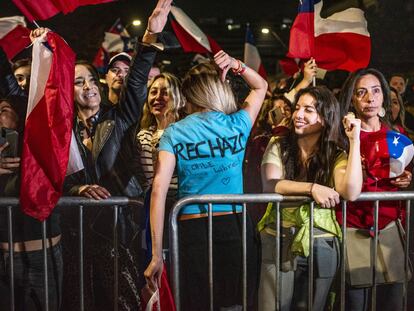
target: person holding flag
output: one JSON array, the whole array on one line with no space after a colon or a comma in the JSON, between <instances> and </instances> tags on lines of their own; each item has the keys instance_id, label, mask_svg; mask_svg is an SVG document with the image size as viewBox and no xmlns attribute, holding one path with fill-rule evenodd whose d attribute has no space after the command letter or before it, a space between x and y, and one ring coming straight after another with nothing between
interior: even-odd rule
<instances>
[{"instance_id":1,"label":"person holding flag","mask_svg":"<svg viewBox=\"0 0 414 311\"><path fill-rule=\"evenodd\" d=\"M391 98L389 86L382 73L377 70L369 68L356 71L349 76L342 89L340 100L344 113L352 110L361 121L360 145L363 167L363 192L399 191L409 186L413 175L405 168L411 163L414 153L413 143L405 136L398 132L398 128L392 126L390 121L391 111ZM380 201L379 206L378 226L379 232L379 239L376 270L377 292L377 310L402 310L403 284L405 278L403 237L405 233L402 224L405 220L405 211L400 201ZM372 281L371 256L374 232L374 215L373 202L364 201L360 202L349 202L347 208L347 257L346 265L349 275L346 293L346 310L361 311L367 310L370 301L370 289L373 285ZM343 220L342 210L338 209L336 213L339 223Z\"/></svg>"}]
</instances>

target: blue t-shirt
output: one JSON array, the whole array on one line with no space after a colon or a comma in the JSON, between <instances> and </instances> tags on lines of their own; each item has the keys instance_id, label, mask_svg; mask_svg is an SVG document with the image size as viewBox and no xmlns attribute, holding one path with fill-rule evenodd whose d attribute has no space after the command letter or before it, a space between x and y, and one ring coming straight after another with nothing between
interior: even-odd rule
<instances>
[{"instance_id":1,"label":"blue t-shirt","mask_svg":"<svg viewBox=\"0 0 414 311\"><path fill-rule=\"evenodd\" d=\"M249 114L242 108L237 112L227 115L220 112L206 112L193 114L180 121L170 125L163 134L159 145L159 150L166 151L174 154L176 158L178 178L178 197L180 198L191 195L200 194L239 194L243 193L242 165L247 141L252 125ZM193 204L183 208L183 214L207 213L207 204ZM234 209L240 211L240 207L222 204L215 204L213 208L214 212L230 211Z\"/></svg>"}]
</instances>

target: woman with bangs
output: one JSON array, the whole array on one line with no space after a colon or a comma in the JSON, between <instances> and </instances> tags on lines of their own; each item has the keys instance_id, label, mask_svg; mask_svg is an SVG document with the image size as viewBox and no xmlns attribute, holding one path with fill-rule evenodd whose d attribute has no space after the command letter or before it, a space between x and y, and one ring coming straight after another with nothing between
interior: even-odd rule
<instances>
[{"instance_id":1,"label":"woman with bangs","mask_svg":"<svg viewBox=\"0 0 414 311\"><path fill-rule=\"evenodd\" d=\"M159 145L159 159L153 184L150 209L152 244L152 259L145 273L148 285L154 289L158 286L163 269L162 256L162 243L166 196L174 170L178 173L178 198L196 194L239 194L243 192L242 164L247 140L266 93L267 83L255 71L221 51L214 56L216 65L201 64L191 69L183 80L182 91L186 99L186 111L189 115L182 120L172 124L165 130ZM213 204L213 222L214 310L238 310L242 302L242 270L241 209L240 205L222 204ZM182 310L209 310L208 274L207 207L204 203L185 206L179 218L180 265L185 268L181 270ZM257 276L256 265L257 248L252 223L248 220L247 235L248 271L247 275L249 295L254 294ZM224 80L229 69L242 76L251 89L243 109L237 110L236 101L229 84ZM253 308L253 300L248 298L249 310Z\"/></svg>"},{"instance_id":2,"label":"woman with bangs","mask_svg":"<svg viewBox=\"0 0 414 311\"><path fill-rule=\"evenodd\" d=\"M265 152L262 163L262 183L264 192L274 192L284 195L310 195L316 203L314 210L314 258L315 268L313 310L324 310L330 288L339 264L338 260L339 254L338 239L342 233L335 217L335 207L339 202L340 196L350 200L356 199L360 192L362 183L362 172L359 154L359 120L349 115L343 121L350 146L348 156L344 149L345 143L340 134L341 121L338 101L326 87L310 87L300 90L296 95L291 127L288 135L272 138ZM281 285L280 292L281 310L307 310L309 238L309 204L297 205L282 208L281 214L282 224L281 232L282 236ZM262 261L259 294L259 311L276 310L275 301L276 285L275 274L275 221L276 211L273 205L269 204L267 211L258 225L262 243Z\"/></svg>"}]
</instances>

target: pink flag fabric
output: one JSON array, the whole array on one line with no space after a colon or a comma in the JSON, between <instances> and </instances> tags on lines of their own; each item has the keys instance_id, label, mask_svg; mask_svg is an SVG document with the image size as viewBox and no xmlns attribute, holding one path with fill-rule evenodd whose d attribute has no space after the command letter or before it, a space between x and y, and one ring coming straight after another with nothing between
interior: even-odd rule
<instances>
[{"instance_id":1,"label":"pink flag fabric","mask_svg":"<svg viewBox=\"0 0 414 311\"><path fill-rule=\"evenodd\" d=\"M34 42L33 47L31 77L26 121L23 142L23 148L21 164L21 186L20 201L23 212L41 221L47 218L54 208L62 193L64 177L67 171L72 133L74 111L73 96L73 85L75 54L63 39L53 32L48 32Z\"/></svg>"},{"instance_id":2,"label":"pink flag fabric","mask_svg":"<svg viewBox=\"0 0 414 311\"><path fill-rule=\"evenodd\" d=\"M0 18L0 45L6 54L9 60L13 59L18 53L31 44L30 37L30 29L26 28L26 24L23 16L14 16L10 17Z\"/></svg>"},{"instance_id":3,"label":"pink flag fabric","mask_svg":"<svg viewBox=\"0 0 414 311\"><path fill-rule=\"evenodd\" d=\"M267 74L263 65L261 61L261 58L258 50L256 46L253 33L249 27L246 28L246 33L244 49L244 61L246 65L253 69L257 72L265 79L267 78Z\"/></svg>"},{"instance_id":4,"label":"pink flag fabric","mask_svg":"<svg viewBox=\"0 0 414 311\"><path fill-rule=\"evenodd\" d=\"M299 12L295 20L290 33L289 52L287 56L292 59L297 58L305 60L314 57L319 67L328 70L339 70L354 71L358 69L367 67L370 61L371 47L370 35L367 29L367 24L363 10L353 4L356 1L342 0L335 1L321 0L302 0L299 8ZM340 8L340 10L334 10L334 8Z\"/></svg>"},{"instance_id":5,"label":"pink flag fabric","mask_svg":"<svg viewBox=\"0 0 414 311\"><path fill-rule=\"evenodd\" d=\"M215 40L210 37L203 32L182 10L176 6L171 6L171 13L173 17L170 21L174 32L184 51L186 53L192 52L197 53L210 53L215 54L221 50L222 50Z\"/></svg>"},{"instance_id":6,"label":"pink flag fabric","mask_svg":"<svg viewBox=\"0 0 414 311\"><path fill-rule=\"evenodd\" d=\"M99 4L116 1L118 0L35 0L13 0L13 2L22 12L27 18L31 22L38 20L45 20L50 18L59 13L67 14L75 10L77 7L86 5Z\"/></svg>"}]
</instances>

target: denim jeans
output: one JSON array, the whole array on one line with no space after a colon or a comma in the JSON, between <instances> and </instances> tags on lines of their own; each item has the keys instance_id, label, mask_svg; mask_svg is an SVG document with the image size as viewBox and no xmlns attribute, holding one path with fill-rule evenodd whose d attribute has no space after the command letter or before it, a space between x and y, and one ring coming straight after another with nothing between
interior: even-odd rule
<instances>
[{"instance_id":1,"label":"denim jeans","mask_svg":"<svg viewBox=\"0 0 414 311\"><path fill-rule=\"evenodd\" d=\"M14 281L15 311L40 311L45 310L43 270L43 250L38 251L24 252L14 252ZM49 311L55 311L60 309L63 271L63 266L61 244L60 243L47 250L48 262L48 283ZM0 251L0 292L1 310L10 310L9 265L10 267L8 251Z\"/></svg>"}]
</instances>

